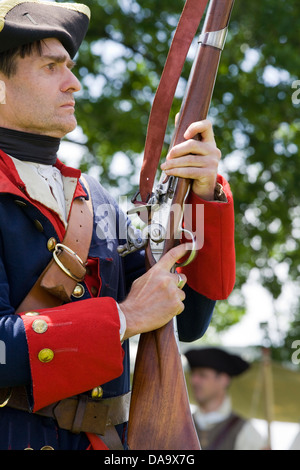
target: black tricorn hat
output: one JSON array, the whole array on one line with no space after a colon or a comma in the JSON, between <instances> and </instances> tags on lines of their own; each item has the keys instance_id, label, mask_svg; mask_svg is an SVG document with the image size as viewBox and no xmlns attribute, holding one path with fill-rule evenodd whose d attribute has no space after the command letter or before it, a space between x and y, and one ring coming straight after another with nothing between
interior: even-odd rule
<instances>
[{"instance_id":1,"label":"black tricorn hat","mask_svg":"<svg viewBox=\"0 0 300 470\"><path fill-rule=\"evenodd\" d=\"M231 377L239 375L247 370L251 365L239 356L230 353L218 348L210 347L208 348L202 348L189 350L185 354L191 369L198 368L210 368L215 370L221 372L227 373Z\"/></svg>"},{"instance_id":2,"label":"black tricorn hat","mask_svg":"<svg viewBox=\"0 0 300 470\"><path fill-rule=\"evenodd\" d=\"M40 40L48 38L58 38L68 52L71 58L75 56L86 34L89 25L90 15L90 11L88 7L82 4L72 3L59 3L50 1L30 0L0 0L0 53L27 44Z\"/></svg>"}]
</instances>

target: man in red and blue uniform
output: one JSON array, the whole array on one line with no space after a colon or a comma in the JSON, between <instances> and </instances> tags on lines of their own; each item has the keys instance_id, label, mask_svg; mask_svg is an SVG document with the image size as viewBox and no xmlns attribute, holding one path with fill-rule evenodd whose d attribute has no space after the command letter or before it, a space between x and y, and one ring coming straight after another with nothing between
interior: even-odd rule
<instances>
[{"instance_id":1,"label":"man in red and blue uniform","mask_svg":"<svg viewBox=\"0 0 300 470\"><path fill-rule=\"evenodd\" d=\"M166 174L192 179L193 183L188 202L195 211L198 204L204 204L204 245L191 265L182 269L181 276L186 286L178 285L178 276L170 271L176 260L181 259L186 252L184 244L174 248L145 274L144 252L134 253L123 259L116 250L123 241L117 229L128 222L110 195L95 179L86 176L82 181L80 171L63 165L56 157L61 138L76 127L74 94L81 86L72 71L74 57L85 35L89 21L90 10L82 4L3 0L0 6L0 78L2 89L0 111L0 338L5 347L5 360L0 360L0 449L106 449L105 440L91 432L75 432L46 410L70 397L86 396L103 400L126 396L130 388L129 338L137 334L159 328L176 316L181 341L192 341L202 336L208 327L216 300L227 298L233 287L235 277L233 203L229 185L217 172L220 153L215 144L211 124L206 121L192 124L185 134L186 142L172 149L164 166ZM19 311L19 306L52 258L56 244L63 242L74 201L79 198L92 199L94 219L85 277L74 289L70 301L56 307ZM126 422L118 422L116 428L122 444L126 449ZM200 132L203 140L199 143L193 139ZM107 213L106 207L111 207L115 217ZM27 406L24 410L24 395L25 391Z\"/></svg>"}]
</instances>

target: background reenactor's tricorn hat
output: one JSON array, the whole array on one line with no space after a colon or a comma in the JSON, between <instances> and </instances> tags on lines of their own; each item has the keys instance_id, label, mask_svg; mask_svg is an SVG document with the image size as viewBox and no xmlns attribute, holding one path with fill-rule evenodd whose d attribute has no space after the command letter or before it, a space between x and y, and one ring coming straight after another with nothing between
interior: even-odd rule
<instances>
[{"instance_id":1,"label":"background reenactor's tricorn hat","mask_svg":"<svg viewBox=\"0 0 300 470\"><path fill-rule=\"evenodd\" d=\"M185 354L191 369L196 368L210 368L215 370L219 372L223 372L227 373L231 377L239 375L247 370L250 366L250 364L237 355L229 353L226 351L218 348L212 347L202 348L189 350Z\"/></svg>"},{"instance_id":2,"label":"background reenactor's tricorn hat","mask_svg":"<svg viewBox=\"0 0 300 470\"><path fill-rule=\"evenodd\" d=\"M72 58L75 56L86 34L89 25L90 15L90 11L88 7L82 4L72 3L60 3L48 1L30 0L0 0L0 53L27 44L40 40L53 37L59 39Z\"/></svg>"}]
</instances>

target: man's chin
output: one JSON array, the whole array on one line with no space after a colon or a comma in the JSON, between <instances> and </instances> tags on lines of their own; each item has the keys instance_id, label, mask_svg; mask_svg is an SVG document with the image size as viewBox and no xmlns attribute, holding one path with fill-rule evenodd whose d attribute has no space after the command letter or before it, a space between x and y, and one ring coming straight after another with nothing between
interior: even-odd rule
<instances>
[{"instance_id":1,"label":"man's chin","mask_svg":"<svg viewBox=\"0 0 300 470\"><path fill-rule=\"evenodd\" d=\"M77 125L77 121L74 116L72 120L71 118L68 122L62 122L60 127L53 130L50 135L56 138L62 138L76 129Z\"/></svg>"}]
</instances>

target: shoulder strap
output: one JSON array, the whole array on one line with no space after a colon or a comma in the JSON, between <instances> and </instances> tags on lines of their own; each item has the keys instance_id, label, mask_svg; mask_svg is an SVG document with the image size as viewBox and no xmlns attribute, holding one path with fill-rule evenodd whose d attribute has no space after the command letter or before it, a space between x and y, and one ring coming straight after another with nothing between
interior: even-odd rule
<instances>
[{"instance_id":1,"label":"shoulder strap","mask_svg":"<svg viewBox=\"0 0 300 470\"><path fill-rule=\"evenodd\" d=\"M176 29L157 90L155 96L150 114L145 145L144 158L140 176L140 186L139 190L142 201L133 201L139 204L147 202L152 192L153 185L164 142L164 139L170 112L178 82L190 47L198 28L208 2L208 0L186 0L178 25Z\"/></svg>"},{"instance_id":2,"label":"shoulder strap","mask_svg":"<svg viewBox=\"0 0 300 470\"><path fill-rule=\"evenodd\" d=\"M73 203L65 237L62 244L58 244L54 252L54 257L46 268L21 304L17 309L16 313L30 310L57 306L69 301L76 284L84 278L86 271L85 267L87 259L92 236L93 224L93 215L92 202L87 182L82 176L81 178L89 195L89 199L80 198L76 198Z\"/></svg>"},{"instance_id":3,"label":"shoulder strap","mask_svg":"<svg viewBox=\"0 0 300 470\"><path fill-rule=\"evenodd\" d=\"M215 439L209 446L206 450L216 450L221 444L223 440L233 428L237 426L236 431L238 432L239 430L245 422L245 420L237 415L233 414L232 414L221 429Z\"/></svg>"}]
</instances>

